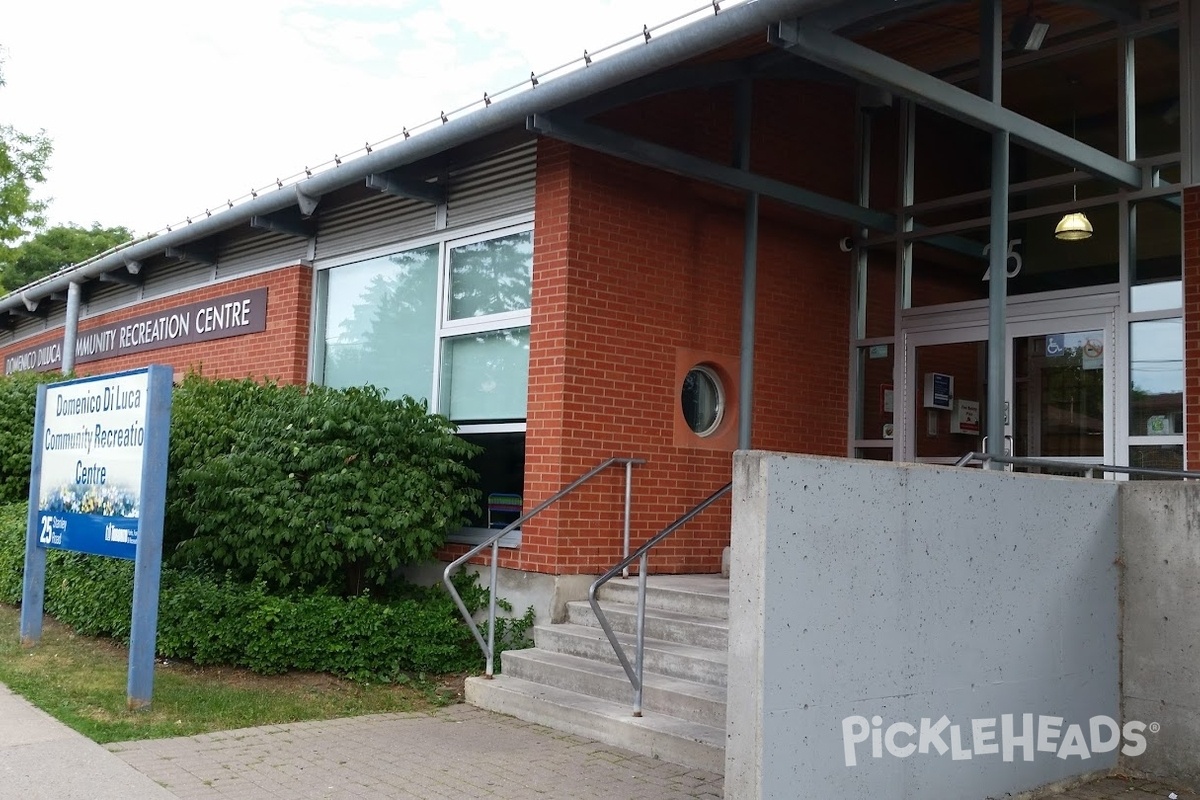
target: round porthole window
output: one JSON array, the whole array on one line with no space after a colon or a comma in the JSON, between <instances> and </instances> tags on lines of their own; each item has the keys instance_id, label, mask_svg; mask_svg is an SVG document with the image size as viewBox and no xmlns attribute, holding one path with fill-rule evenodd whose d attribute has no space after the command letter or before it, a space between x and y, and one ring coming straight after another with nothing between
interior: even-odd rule
<instances>
[{"instance_id":1,"label":"round porthole window","mask_svg":"<svg viewBox=\"0 0 1200 800\"><path fill-rule=\"evenodd\" d=\"M683 414L688 427L699 436L708 436L714 433L720 424L724 409L724 390L720 379L716 372L707 366L699 365L689 370L684 379L681 392L681 402Z\"/></svg>"}]
</instances>

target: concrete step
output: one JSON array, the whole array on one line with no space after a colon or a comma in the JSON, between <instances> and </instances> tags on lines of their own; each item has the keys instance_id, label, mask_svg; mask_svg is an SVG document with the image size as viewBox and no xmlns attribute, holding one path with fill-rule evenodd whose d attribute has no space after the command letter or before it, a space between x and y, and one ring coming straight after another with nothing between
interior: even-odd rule
<instances>
[{"instance_id":1,"label":"concrete step","mask_svg":"<svg viewBox=\"0 0 1200 800\"><path fill-rule=\"evenodd\" d=\"M728 621L723 618L699 616L659 609L646 608L645 637L716 650L723 653L728 650ZM636 606L602 601L600 604L614 632L634 634L636 630ZM581 625L600 628L588 600L568 602L568 622Z\"/></svg>"},{"instance_id":2,"label":"concrete step","mask_svg":"<svg viewBox=\"0 0 1200 800\"><path fill-rule=\"evenodd\" d=\"M645 671L676 678L722 687L726 686L727 656L725 652L673 642L646 638L644 651ZM610 664L619 664L611 645L600 628L564 623L534 627L534 640L537 647L547 651L582 657ZM631 663L635 660L635 635L618 633L617 637Z\"/></svg>"},{"instance_id":3,"label":"concrete step","mask_svg":"<svg viewBox=\"0 0 1200 800\"><path fill-rule=\"evenodd\" d=\"M688 722L672 716L646 711L643 717L633 718L628 704L616 703L555 687L540 685L506 674L501 674L490 680L480 677L467 678L465 692L467 702L479 707L627 749L640 754L723 775L725 734L724 728Z\"/></svg>"},{"instance_id":4,"label":"concrete step","mask_svg":"<svg viewBox=\"0 0 1200 800\"><path fill-rule=\"evenodd\" d=\"M503 674L541 685L554 687L626 705L631 709L633 692L629 679L620 665L604 663L577 656L555 653L537 648L505 651L501 656ZM646 672L643 677L643 708L723 730L725 725L726 688Z\"/></svg>"},{"instance_id":5,"label":"concrete step","mask_svg":"<svg viewBox=\"0 0 1200 800\"><path fill-rule=\"evenodd\" d=\"M713 576L699 575L680 575L676 576L650 576L646 597L647 609L658 609L696 616L728 619L728 581ZM599 600L604 601L637 605L638 581L636 574L627 579L614 578L599 589Z\"/></svg>"}]
</instances>

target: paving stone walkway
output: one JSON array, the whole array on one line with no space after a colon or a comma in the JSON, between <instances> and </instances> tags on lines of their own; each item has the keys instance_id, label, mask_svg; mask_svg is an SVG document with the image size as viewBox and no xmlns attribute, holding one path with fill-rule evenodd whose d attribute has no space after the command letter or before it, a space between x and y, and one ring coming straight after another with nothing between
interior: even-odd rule
<instances>
[{"instance_id":1,"label":"paving stone walkway","mask_svg":"<svg viewBox=\"0 0 1200 800\"><path fill-rule=\"evenodd\" d=\"M723 776L657 760L538 725L459 704L432 714L393 714L237 730L191 737L107 745L110 752L181 800L318 800L351 800L481 798L524 800L531 798L570 798L574 800L715 800L723 796ZM1053 795L1054 800L1166 800L1175 791L1178 800L1200 800L1200 796L1184 792L1168 783L1126 778L1108 778Z\"/></svg>"},{"instance_id":2,"label":"paving stone walkway","mask_svg":"<svg viewBox=\"0 0 1200 800\"><path fill-rule=\"evenodd\" d=\"M382 800L386 798L490 798L520 800L539 798L670 800L715 800L722 797L722 776L646 757L526 722L461 705L432 714L394 714L236 730L192 737L108 745L109 750L183 800L282 800Z\"/></svg>"}]
</instances>

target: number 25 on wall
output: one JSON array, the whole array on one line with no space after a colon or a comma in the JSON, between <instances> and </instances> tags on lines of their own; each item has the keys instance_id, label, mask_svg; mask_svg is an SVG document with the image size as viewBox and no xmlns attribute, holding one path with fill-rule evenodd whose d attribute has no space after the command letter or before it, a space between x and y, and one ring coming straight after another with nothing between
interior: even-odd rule
<instances>
[{"instance_id":1,"label":"number 25 on wall","mask_svg":"<svg viewBox=\"0 0 1200 800\"><path fill-rule=\"evenodd\" d=\"M1009 279L1017 276L1021 271L1023 264L1023 260L1021 254L1015 250L1024 241L1018 237L1009 241L1006 262L1006 274ZM982 281L990 281L990 264L983 276ZM983 247L982 254L987 257L992 246L989 244Z\"/></svg>"}]
</instances>

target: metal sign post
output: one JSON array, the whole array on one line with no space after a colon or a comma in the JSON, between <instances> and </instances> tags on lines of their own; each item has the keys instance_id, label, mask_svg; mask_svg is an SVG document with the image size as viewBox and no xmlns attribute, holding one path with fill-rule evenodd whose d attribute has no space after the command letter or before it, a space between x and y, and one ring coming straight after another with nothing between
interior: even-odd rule
<instances>
[{"instance_id":1,"label":"metal sign post","mask_svg":"<svg viewBox=\"0 0 1200 800\"><path fill-rule=\"evenodd\" d=\"M173 368L155 365L143 369L40 386L36 407L20 639L28 647L40 641L44 598L46 549L61 549L135 561L127 702L130 708L145 708L151 703L161 561Z\"/></svg>"}]
</instances>

